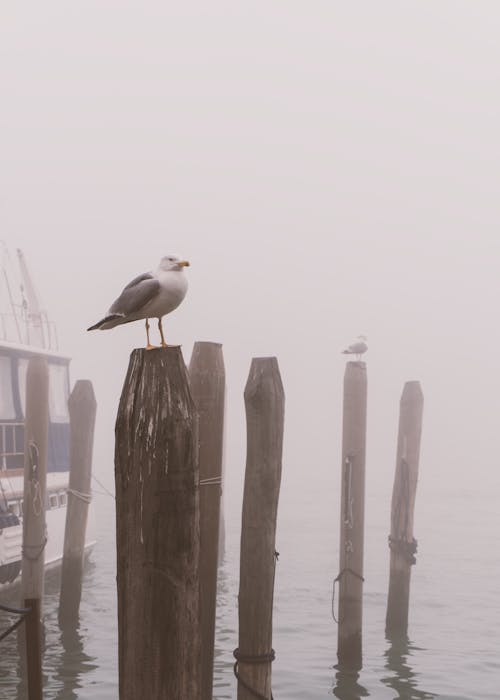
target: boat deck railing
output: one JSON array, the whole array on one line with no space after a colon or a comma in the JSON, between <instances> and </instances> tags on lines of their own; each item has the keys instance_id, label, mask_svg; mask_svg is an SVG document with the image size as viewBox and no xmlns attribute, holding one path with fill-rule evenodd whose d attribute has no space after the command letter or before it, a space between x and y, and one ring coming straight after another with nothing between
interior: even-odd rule
<instances>
[{"instance_id":1,"label":"boat deck railing","mask_svg":"<svg viewBox=\"0 0 500 700\"><path fill-rule=\"evenodd\" d=\"M47 350L58 351L58 343L57 330L55 324L49 320L45 312L41 312L34 315L27 313L24 309L18 313L0 312L0 339L9 342L14 342L37 347L41 347Z\"/></svg>"}]
</instances>

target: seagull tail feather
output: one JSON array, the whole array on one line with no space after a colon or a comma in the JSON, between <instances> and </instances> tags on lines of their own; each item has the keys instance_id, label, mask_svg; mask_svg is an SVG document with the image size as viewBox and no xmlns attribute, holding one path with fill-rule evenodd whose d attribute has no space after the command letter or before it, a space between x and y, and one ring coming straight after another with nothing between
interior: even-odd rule
<instances>
[{"instance_id":1,"label":"seagull tail feather","mask_svg":"<svg viewBox=\"0 0 500 700\"><path fill-rule=\"evenodd\" d=\"M124 314L115 314L108 315L95 324L88 328L87 327L87 331L90 331L98 329L103 329L111 328L119 323L123 322ZM110 323L112 325L106 325Z\"/></svg>"}]
</instances>

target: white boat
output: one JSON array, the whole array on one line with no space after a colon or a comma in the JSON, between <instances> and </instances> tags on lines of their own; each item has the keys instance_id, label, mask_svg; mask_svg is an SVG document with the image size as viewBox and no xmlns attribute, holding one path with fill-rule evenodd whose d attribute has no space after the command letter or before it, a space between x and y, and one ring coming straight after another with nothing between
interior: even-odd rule
<instances>
[{"instance_id":1,"label":"white boat","mask_svg":"<svg viewBox=\"0 0 500 700\"><path fill-rule=\"evenodd\" d=\"M49 422L46 495L45 499L47 538L45 549L45 566L49 567L62 561L69 475L69 444L70 434L68 402L70 388L69 371L70 358L59 352L56 332L45 311L41 310L22 252L17 250L18 271L14 270L7 250L3 247L0 287L0 588L14 583L20 578L24 487L24 427L26 376L29 358L40 355L47 359L49 370ZM87 548L93 544L87 532Z\"/></svg>"}]
</instances>

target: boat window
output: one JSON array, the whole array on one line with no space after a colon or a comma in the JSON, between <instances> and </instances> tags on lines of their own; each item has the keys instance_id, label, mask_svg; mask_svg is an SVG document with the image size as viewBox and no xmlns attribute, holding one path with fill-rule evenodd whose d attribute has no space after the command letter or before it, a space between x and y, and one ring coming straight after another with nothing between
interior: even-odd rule
<instances>
[{"instance_id":1,"label":"boat window","mask_svg":"<svg viewBox=\"0 0 500 700\"><path fill-rule=\"evenodd\" d=\"M14 405L12 388L11 365L11 359L6 356L0 356L0 419L6 420L16 418L16 414Z\"/></svg>"},{"instance_id":2,"label":"boat window","mask_svg":"<svg viewBox=\"0 0 500 700\"><path fill-rule=\"evenodd\" d=\"M51 509L56 508L59 506L58 497L57 493L53 493L49 494L49 506Z\"/></svg>"},{"instance_id":3,"label":"boat window","mask_svg":"<svg viewBox=\"0 0 500 700\"><path fill-rule=\"evenodd\" d=\"M49 364L49 407L50 421L53 423L65 423L69 422L68 404L67 406L69 392L68 381L68 370L66 364Z\"/></svg>"},{"instance_id":4,"label":"boat window","mask_svg":"<svg viewBox=\"0 0 500 700\"><path fill-rule=\"evenodd\" d=\"M25 416L26 396L26 381L28 364L28 360L24 358L20 358L18 361L18 377L19 393L22 412L22 415Z\"/></svg>"},{"instance_id":5,"label":"boat window","mask_svg":"<svg viewBox=\"0 0 500 700\"><path fill-rule=\"evenodd\" d=\"M59 502L61 506L63 506L67 505L67 496L66 492L59 492Z\"/></svg>"}]
</instances>

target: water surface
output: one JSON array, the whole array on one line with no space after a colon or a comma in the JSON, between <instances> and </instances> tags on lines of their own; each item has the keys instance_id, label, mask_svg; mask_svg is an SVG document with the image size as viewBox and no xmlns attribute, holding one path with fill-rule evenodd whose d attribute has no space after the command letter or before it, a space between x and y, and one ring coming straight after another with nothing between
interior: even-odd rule
<instances>
[{"instance_id":1,"label":"water surface","mask_svg":"<svg viewBox=\"0 0 500 700\"><path fill-rule=\"evenodd\" d=\"M345 673L336 667L336 626L331 616L332 582L338 566L337 494L304 489L300 494L284 491L276 546L280 553L276 577L274 646L277 656L273 669L273 687L275 700L326 700L335 697L347 700L369 697L379 700L417 700L438 697L442 700L497 700L500 696L499 630L500 614L500 535L497 491L480 484L475 489L425 493L425 509L420 509L416 522L419 550L412 576L409 639L386 640L384 629L389 557L387 538L390 489L385 487L367 497L365 556L363 667L358 673ZM110 497L96 496L99 541L86 566L79 629L61 632L57 620L59 572L47 575L45 606L45 700L117 700L117 646L114 537L114 502ZM214 700L236 698L232 651L237 645L237 608L239 528L239 507L237 501L227 503L227 547L224 564L220 569ZM0 669L0 699L11 700L27 697L16 634L1 642ZM1 600L17 604L18 591Z\"/></svg>"}]
</instances>

